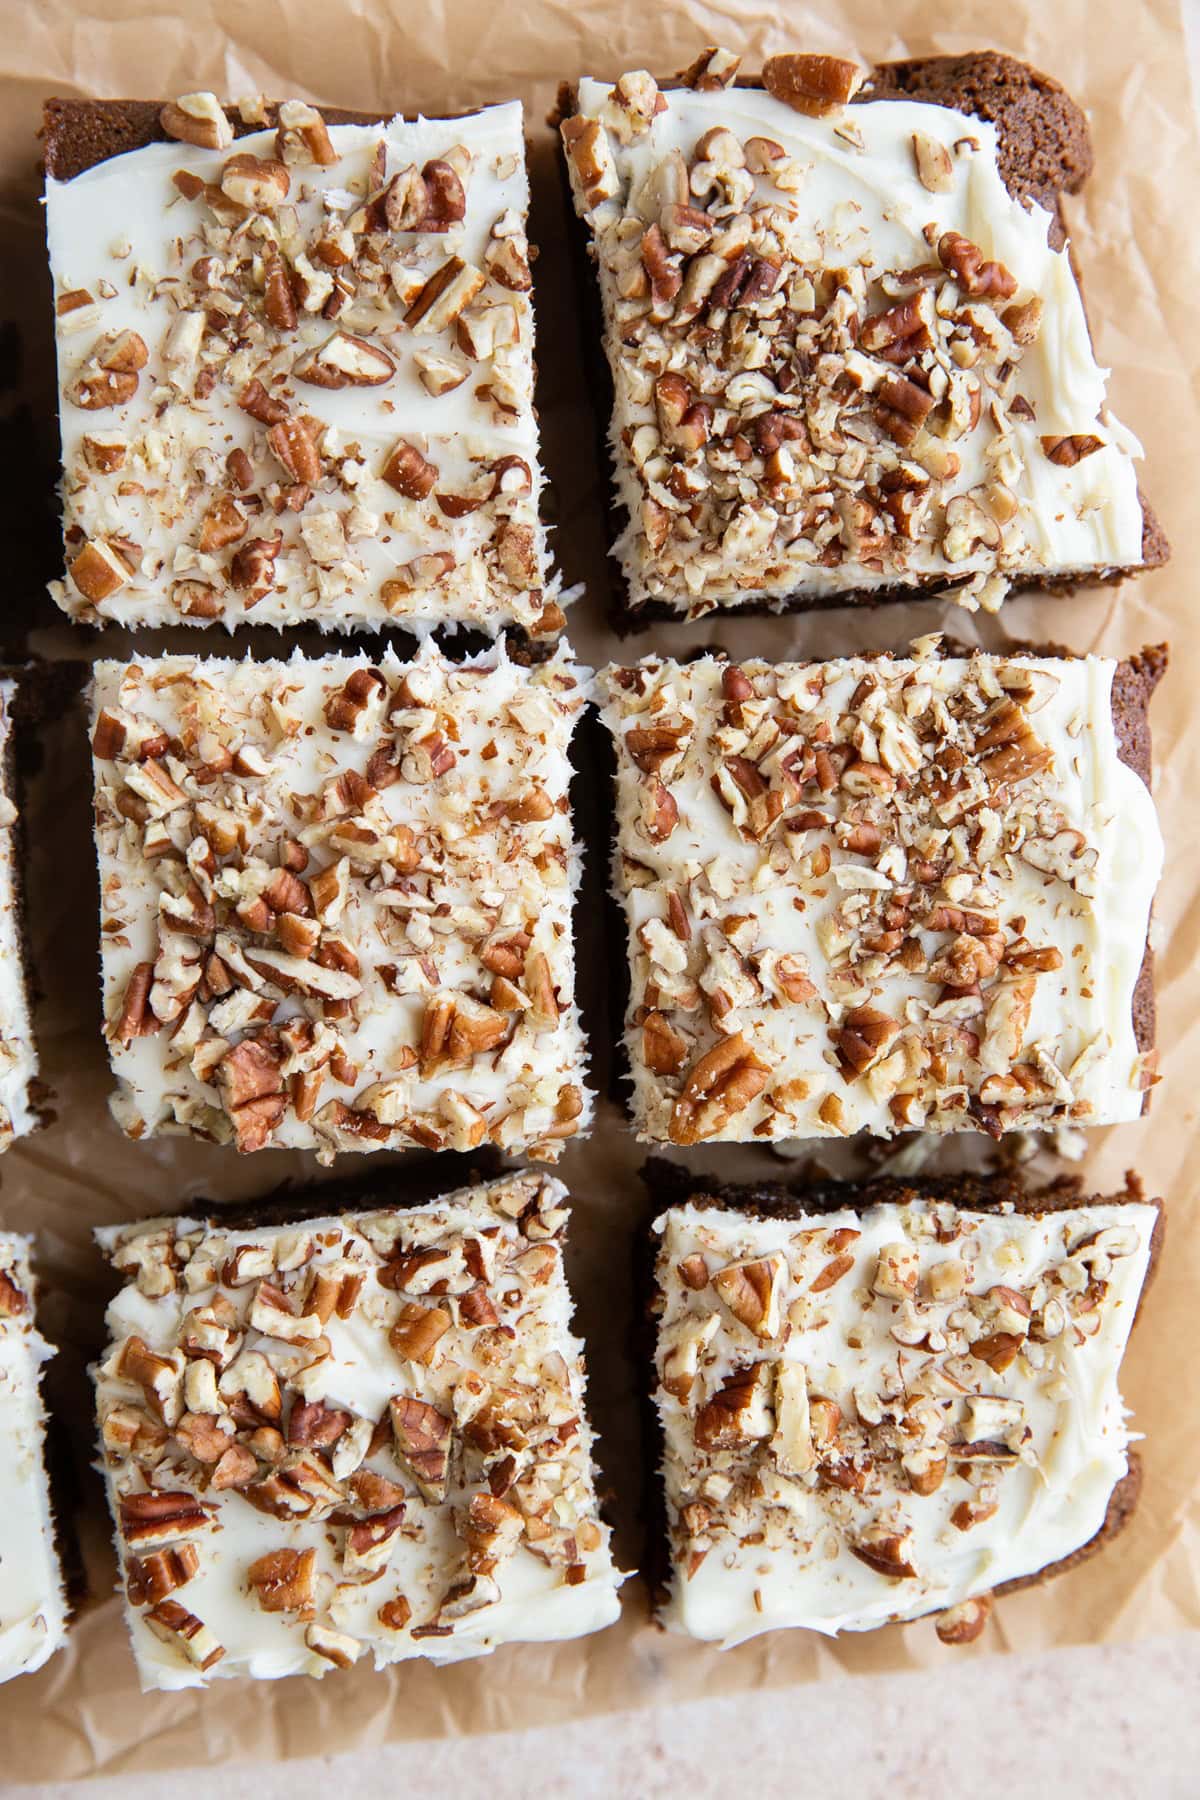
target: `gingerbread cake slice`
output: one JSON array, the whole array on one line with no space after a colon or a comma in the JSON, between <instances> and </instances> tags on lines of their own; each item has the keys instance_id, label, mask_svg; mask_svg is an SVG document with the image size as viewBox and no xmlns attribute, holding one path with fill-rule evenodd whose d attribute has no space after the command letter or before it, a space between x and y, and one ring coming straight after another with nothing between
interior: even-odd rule
<instances>
[{"instance_id":1,"label":"gingerbread cake slice","mask_svg":"<svg viewBox=\"0 0 1200 1800\"><path fill-rule=\"evenodd\" d=\"M568 1199L560 1182L523 1172L410 1209L394 1206L278 1227L237 1227L190 1218L162 1219L101 1231L100 1242L127 1284L108 1308L109 1345L95 1375L100 1436L134 1653L144 1689L193 1687L224 1676L318 1675L372 1656L377 1668L418 1656L449 1663L510 1642L568 1639L603 1628L619 1615L619 1580L597 1504L581 1342L571 1331L571 1302L561 1260Z\"/></svg>"},{"instance_id":2,"label":"gingerbread cake slice","mask_svg":"<svg viewBox=\"0 0 1200 1800\"><path fill-rule=\"evenodd\" d=\"M569 741L585 696L566 648L532 668L511 661L503 645L457 665L428 642L413 662L353 655L261 663L180 656L96 665L92 702L97 844L101 886L101 961L108 1043L118 1086L112 1110L129 1136L179 1131L254 1151L270 1146L315 1149L325 1161L342 1151L495 1147L551 1159L590 1121L584 1044L575 994L572 906L581 863L569 805Z\"/></svg>"},{"instance_id":3,"label":"gingerbread cake slice","mask_svg":"<svg viewBox=\"0 0 1200 1800\"><path fill-rule=\"evenodd\" d=\"M830 56L774 56L758 78L737 80L738 58L712 49L664 88L645 71L581 81L560 96L561 132L574 206L587 229L602 313L590 329L607 356L617 539L627 619L693 617L731 606L783 610L898 599L950 587L965 606L997 609L1009 587L1106 579L1166 558L1166 543L1138 495L1135 439L1110 415L1062 225L1060 195L1080 186L1092 163L1085 117L1055 81L994 52L863 69Z\"/></svg>"},{"instance_id":4,"label":"gingerbread cake slice","mask_svg":"<svg viewBox=\"0 0 1200 1800\"><path fill-rule=\"evenodd\" d=\"M23 893L18 855L14 721L19 691L15 680L0 678L0 1153L9 1148L19 1138L39 1128L42 1122L38 1099L38 1058L33 1033L24 932Z\"/></svg>"},{"instance_id":5,"label":"gingerbread cake slice","mask_svg":"<svg viewBox=\"0 0 1200 1800\"><path fill-rule=\"evenodd\" d=\"M538 509L542 486L533 400L533 327L522 106L513 102L454 119L323 113L301 101L224 108L203 92L168 104L51 100L45 112L46 212L57 319L66 575L52 592L72 618L129 625L307 623L338 631L401 624L421 633L440 625L551 634L561 626Z\"/></svg>"},{"instance_id":6,"label":"gingerbread cake slice","mask_svg":"<svg viewBox=\"0 0 1200 1800\"><path fill-rule=\"evenodd\" d=\"M669 1561L660 1612L666 1626L727 1647L774 1628L800 1627L832 1634L935 1613L945 1642L970 1641L985 1625L990 1594L1056 1574L1107 1543L1133 1512L1141 1478L1117 1376L1157 1243L1160 1209L1133 1194L1071 1201L1053 1192L1025 1197L1011 1182L824 1183L816 1192L720 1189L710 1198L703 1178L654 1222L654 1385Z\"/></svg>"},{"instance_id":7,"label":"gingerbread cake slice","mask_svg":"<svg viewBox=\"0 0 1200 1800\"><path fill-rule=\"evenodd\" d=\"M940 638L917 639L910 654L775 665L701 657L686 665L655 657L600 674L604 720L615 738L617 818L614 889L626 921L631 982L624 1026L635 1124L643 1140L688 1144L979 1129L987 1131L1117 1123L1140 1115L1153 1077L1153 1000L1147 929L1164 853L1150 789L1148 701L1166 660L1162 649L1128 660L1025 653L942 655Z\"/></svg>"},{"instance_id":8,"label":"gingerbread cake slice","mask_svg":"<svg viewBox=\"0 0 1200 1800\"><path fill-rule=\"evenodd\" d=\"M0 1231L0 1682L40 1668L66 1641L67 1606L58 1555L45 1458L45 1416L39 1390L41 1368L54 1352L37 1330L34 1315L34 1285L29 1258L31 1239Z\"/></svg>"}]
</instances>

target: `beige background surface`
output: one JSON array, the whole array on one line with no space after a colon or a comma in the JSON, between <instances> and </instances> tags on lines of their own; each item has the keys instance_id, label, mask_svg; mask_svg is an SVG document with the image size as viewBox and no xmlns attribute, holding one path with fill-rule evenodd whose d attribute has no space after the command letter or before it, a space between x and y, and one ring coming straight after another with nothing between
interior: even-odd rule
<instances>
[{"instance_id":1,"label":"beige background surface","mask_svg":"<svg viewBox=\"0 0 1200 1800\"><path fill-rule=\"evenodd\" d=\"M515 11L459 0L423 13L408 5L233 4L212 0L148 16L140 0L47 1L35 11L4 0L0 84L0 314L18 325L0 344L0 441L19 459L7 489L14 560L5 638L62 657L94 656L98 640L66 629L32 593L56 557L48 492L55 447L32 135L43 93L300 92L340 105L445 108L521 93L534 136L545 457L556 486L558 552L568 579L590 582L570 629L581 655L597 661L616 649L601 623L603 570L598 491L550 141L539 124L560 75L683 65L702 36L742 48L751 67L777 47L821 47L874 57L998 43L1052 70L1092 109L1098 172L1071 214L1101 359L1114 365L1114 406L1148 444L1145 483L1176 546L1172 568L1120 593L1013 606L1004 628L1117 652L1170 637L1176 667L1154 710L1159 794L1175 857L1159 911L1161 1040L1171 1048L1152 1121L1093 1139L1084 1169L1090 1185L1113 1183L1135 1162L1172 1205L1168 1262L1130 1356L1126 1390L1147 1433L1148 1493L1133 1528L1103 1561L1051 1588L1007 1599L983 1644L965 1655L940 1648L927 1625L827 1646L802 1634L776 1635L723 1657L652 1632L639 1584L630 1583L623 1626L562 1651L523 1649L441 1675L419 1668L199 1696L139 1700L115 1605L96 1487L82 1470L85 1548L93 1592L65 1657L0 1692L0 1745L10 1779L210 1765L226 1758L361 1755L332 1769L261 1770L237 1784L260 1795L331 1778L370 1792L407 1781L471 1792L664 1792L668 1765L696 1792L779 1791L799 1778L836 1792L934 1793L967 1783L977 1791L1082 1788L1120 1765L1127 1731L1138 1793L1195 1792L1196 1639L1173 1645L1162 1634L1200 1624L1194 1298L1200 1273L1193 957L1200 934L1193 819L1200 746L1188 727L1200 653L1192 586L1198 549L1191 471L1200 422L1194 301L1200 269L1194 212L1196 141L1180 21L1172 0L994 4L962 0L948 33L928 0L858 0L789 9L786 31L743 0L644 9L622 0L576 9L541 0ZM52 1385L82 1463L87 1455L83 1366L96 1341L100 1290L87 1232L94 1222L180 1204L199 1192L247 1196L307 1170L299 1157L245 1159L193 1146L126 1146L106 1119L94 973L94 883L87 850L87 774L77 720L66 716L45 734L43 767L31 794L31 897L45 998L38 1012L47 1075L59 1092L59 1123L0 1167L0 1223L41 1231L49 1331L65 1344ZM597 1138L563 1165L577 1197L573 1258L621 1547L637 1559L636 1446L624 1276L639 1202L636 1150L607 1108ZM722 627L719 638L740 652L807 655L898 644L941 619L935 606ZM383 1749L385 1742L545 1724L636 1706L644 1716L494 1744ZM603 964L590 955L595 1040L605 1038ZM1114 1647L1026 1662L1032 1652L1108 1640ZM799 1692L796 1682L864 1676ZM126 653L130 642L111 636L102 653ZM370 1164L390 1183L397 1165Z\"/></svg>"}]
</instances>

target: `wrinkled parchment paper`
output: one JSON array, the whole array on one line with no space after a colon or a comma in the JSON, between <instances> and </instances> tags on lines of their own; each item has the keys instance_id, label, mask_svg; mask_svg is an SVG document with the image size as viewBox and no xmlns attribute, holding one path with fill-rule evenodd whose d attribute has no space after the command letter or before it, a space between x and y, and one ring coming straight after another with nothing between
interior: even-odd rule
<instances>
[{"instance_id":1,"label":"wrinkled parchment paper","mask_svg":"<svg viewBox=\"0 0 1200 1800\"><path fill-rule=\"evenodd\" d=\"M1098 160L1093 182L1069 210L1101 362L1112 365L1115 411L1147 444L1144 484L1175 546L1171 567L1124 588L1018 602L978 629L992 646L1007 632L1117 654L1169 638L1174 666L1153 707L1158 793L1171 855L1158 909L1160 1038L1166 1072L1150 1120L1092 1136L1082 1171L1102 1191L1135 1165L1171 1206L1167 1255L1126 1364L1125 1390L1145 1437L1145 1498L1116 1549L1059 1582L1005 1599L974 1652L940 1647L929 1622L828 1643L809 1633L778 1633L724 1654L655 1631L640 1581L628 1583L622 1624L573 1645L515 1648L445 1671L411 1662L379 1676L364 1665L321 1682L217 1683L206 1693L140 1697L116 1602L100 1484L92 1472L86 1362L98 1347L106 1279L89 1242L93 1225L180 1206L197 1193L246 1199L286 1178L320 1176L310 1158L277 1152L244 1159L214 1146L127 1143L108 1119L96 976L96 893L89 832L90 780L81 719L68 713L46 727L29 800L29 899L42 996L36 1019L45 1075L57 1092L58 1122L0 1163L0 1225L38 1232L45 1330L63 1346L49 1382L54 1407L68 1427L80 1493L77 1516L90 1588L64 1654L0 1691L0 1752L8 1781L335 1752L397 1739L527 1726L595 1712L875 1670L939 1666L954 1656L1116 1639L1200 1623L1200 1435L1195 1428L1194 1324L1200 1280L1200 1168L1194 1155L1200 1027L1193 963L1200 951L1195 798L1200 789L1200 730L1187 731L1200 671L1194 572L1200 553L1192 458L1200 436L1200 372L1194 316L1200 273L1194 203L1197 148L1181 26L1173 0L957 0L842 0L790 8L786 27L747 0L693 1L493 4L462 0L423 9L396 1L202 0L147 9L142 0L9 0L0 15L0 444L4 444L5 586L0 648L74 659L134 653L131 637L69 627L40 591L59 563L53 499L57 446L35 132L46 93L168 97L203 86L230 97L257 91L365 109L442 111L520 95L533 147L542 419L559 558L567 579L589 584L569 623L577 652L594 667L619 651L604 623L603 484L582 367L553 138L542 124L559 78L645 66L670 74L712 40L740 49L750 69L781 48L824 50L872 59L997 45L1055 73L1090 110ZM606 1101L590 1144L571 1148L560 1167L575 1195L571 1266L590 1357L594 1414L625 1567L639 1559L639 1434L630 1351L629 1246L645 1207L636 1177L641 1152ZM738 654L810 656L895 646L962 614L928 604L865 613L654 628L643 649L719 641ZM581 957L599 1088L607 1085L608 986L601 945L586 937ZM141 633L136 648L228 651L223 635ZM373 1156L362 1169L404 1197L400 1160ZM775 1167L767 1152L724 1148L723 1169ZM584 934L599 911L600 859L592 856ZM959 1159L987 1154L974 1137L954 1146ZM244 637L267 655L279 640L262 631Z\"/></svg>"}]
</instances>

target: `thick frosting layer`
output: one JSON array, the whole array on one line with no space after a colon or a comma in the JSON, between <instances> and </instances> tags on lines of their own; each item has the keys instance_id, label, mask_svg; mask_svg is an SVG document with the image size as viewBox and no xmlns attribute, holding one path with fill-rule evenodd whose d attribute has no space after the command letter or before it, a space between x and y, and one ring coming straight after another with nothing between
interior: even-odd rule
<instances>
[{"instance_id":1,"label":"thick frosting layer","mask_svg":"<svg viewBox=\"0 0 1200 1800\"><path fill-rule=\"evenodd\" d=\"M1147 787L1120 759L1112 711L1113 662L1102 658L939 658L937 638L917 641L915 656L776 665L649 659L632 669L603 671L604 717L618 744L616 885L628 922L632 982L625 1029L639 1134L647 1140L780 1139L851 1134L1118 1122L1140 1114L1150 1071L1136 1043L1132 1006L1164 849Z\"/></svg>"},{"instance_id":2,"label":"thick frosting layer","mask_svg":"<svg viewBox=\"0 0 1200 1800\"><path fill-rule=\"evenodd\" d=\"M514 102L463 118L328 128L329 162L315 163L299 130L279 134L255 131L221 152L182 142L149 145L47 186L47 227L56 292L68 577L54 595L73 617L135 623L310 623L343 631L357 625L467 623L492 631L514 622L534 631L556 628L557 606L545 611L546 549L537 511L542 483L533 406L533 350L522 107Z\"/></svg>"},{"instance_id":3,"label":"thick frosting layer","mask_svg":"<svg viewBox=\"0 0 1200 1800\"><path fill-rule=\"evenodd\" d=\"M39 1392L40 1368L54 1353L35 1327L28 1238L0 1232L0 1682L41 1667L65 1641L66 1605L56 1547L44 1453L45 1416Z\"/></svg>"},{"instance_id":4,"label":"thick frosting layer","mask_svg":"<svg viewBox=\"0 0 1200 1800\"><path fill-rule=\"evenodd\" d=\"M619 1615L618 1581L596 1504L580 1339L574 1337L561 1253L567 1195L560 1183L523 1173L410 1210L394 1209L276 1229L227 1231L189 1219L154 1221L98 1234L127 1285L108 1309L109 1349L96 1377L100 1431L135 1654L144 1689L185 1687L223 1676L321 1675L370 1653L378 1667L420 1655L444 1663L487 1652L508 1641L550 1641L598 1630Z\"/></svg>"},{"instance_id":5,"label":"thick frosting layer","mask_svg":"<svg viewBox=\"0 0 1200 1800\"><path fill-rule=\"evenodd\" d=\"M259 663L177 657L97 665L93 695L98 850L102 891L102 968L109 1046L119 1085L113 1110L129 1135L182 1130L251 1150L269 1145L335 1151L409 1147L471 1149L483 1141L553 1159L590 1118L584 1044L575 997L571 910L581 864L568 802L570 736L585 697L567 649L532 669L510 661L503 647L457 665L428 643L411 665L394 654Z\"/></svg>"},{"instance_id":6,"label":"thick frosting layer","mask_svg":"<svg viewBox=\"0 0 1200 1800\"><path fill-rule=\"evenodd\" d=\"M24 964L20 887L16 859L15 832L17 810L7 790L7 776L11 759L12 709L17 691L14 682L0 681L0 1142L0 1152L9 1147L14 1139L38 1128L39 1117L31 1101L29 1089L39 1070L33 1035Z\"/></svg>"},{"instance_id":7,"label":"thick frosting layer","mask_svg":"<svg viewBox=\"0 0 1200 1800\"><path fill-rule=\"evenodd\" d=\"M1143 522L1132 459L1139 446L1105 411L1106 373L1097 367L1069 255L1048 243L1049 214L1014 201L999 177L996 128L985 120L915 101L862 102L822 118L807 117L758 88L656 93L648 76L630 75L615 89L589 78L579 84L579 117L563 126L576 200L592 231L616 393L611 433L619 496L630 518L617 548L634 605L653 599L695 616L715 606L973 577L962 598L995 608L1012 580L1140 563Z\"/></svg>"},{"instance_id":8,"label":"thick frosting layer","mask_svg":"<svg viewBox=\"0 0 1200 1800\"><path fill-rule=\"evenodd\" d=\"M1128 1435L1117 1375L1146 1272L1156 1213L1148 1204L1104 1203L1042 1214L968 1212L929 1202L840 1210L798 1222L752 1218L698 1202L662 1215L656 1279L664 1298L656 1362L673 1575L663 1620L673 1628L727 1647L771 1629L860 1630L954 1606L1073 1554L1100 1530L1115 1485L1126 1472Z\"/></svg>"}]
</instances>

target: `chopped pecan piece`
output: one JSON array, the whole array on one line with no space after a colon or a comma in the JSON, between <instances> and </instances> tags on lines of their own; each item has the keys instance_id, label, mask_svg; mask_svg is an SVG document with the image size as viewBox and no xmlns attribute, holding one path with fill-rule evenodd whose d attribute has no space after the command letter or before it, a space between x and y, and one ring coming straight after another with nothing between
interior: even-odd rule
<instances>
[{"instance_id":1,"label":"chopped pecan piece","mask_svg":"<svg viewBox=\"0 0 1200 1800\"><path fill-rule=\"evenodd\" d=\"M7 1271L0 1270L0 1318L15 1318L24 1314L28 1309L28 1299Z\"/></svg>"},{"instance_id":2,"label":"chopped pecan piece","mask_svg":"<svg viewBox=\"0 0 1200 1800\"><path fill-rule=\"evenodd\" d=\"M647 1068L656 1076L669 1076L677 1073L687 1060L688 1042L670 1023L663 1013L652 1009L643 1021L642 1032L642 1052Z\"/></svg>"},{"instance_id":3,"label":"chopped pecan piece","mask_svg":"<svg viewBox=\"0 0 1200 1800\"><path fill-rule=\"evenodd\" d=\"M402 1631L409 1623L412 1616L411 1604L404 1596L399 1595L380 1606L376 1615L380 1623L389 1630Z\"/></svg>"},{"instance_id":4,"label":"chopped pecan piece","mask_svg":"<svg viewBox=\"0 0 1200 1800\"><path fill-rule=\"evenodd\" d=\"M670 790L658 776L652 776L642 786L642 825L647 837L656 844L669 838L679 821L679 811L677 803Z\"/></svg>"},{"instance_id":5,"label":"chopped pecan piece","mask_svg":"<svg viewBox=\"0 0 1200 1800\"><path fill-rule=\"evenodd\" d=\"M131 1556L127 1559L126 1576L130 1602L135 1605L156 1604L187 1583L197 1572L200 1561L198 1548L192 1543L186 1542L152 1552L141 1559Z\"/></svg>"},{"instance_id":6,"label":"chopped pecan piece","mask_svg":"<svg viewBox=\"0 0 1200 1800\"><path fill-rule=\"evenodd\" d=\"M852 1079L868 1072L884 1053L901 1028L899 1022L872 1006L859 1006L848 1011L841 1026L832 1030L831 1035L847 1074Z\"/></svg>"},{"instance_id":7,"label":"chopped pecan piece","mask_svg":"<svg viewBox=\"0 0 1200 1800\"><path fill-rule=\"evenodd\" d=\"M271 426L267 433L267 442L294 481L311 487L321 479L322 466L319 444L325 427L317 420L304 416L299 418L289 417Z\"/></svg>"},{"instance_id":8,"label":"chopped pecan piece","mask_svg":"<svg viewBox=\"0 0 1200 1800\"><path fill-rule=\"evenodd\" d=\"M347 1532L344 1553L344 1566L349 1575L377 1571L384 1567L392 1554L393 1541L403 1525L406 1507L401 1504L384 1513L373 1515L350 1526Z\"/></svg>"},{"instance_id":9,"label":"chopped pecan piece","mask_svg":"<svg viewBox=\"0 0 1200 1800\"><path fill-rule=\"evenodd\" d=\"M453 1422L429 1403L409 1395L396 1395L389 1403L397 1456L414 1477L423 1496L434 1503L445 1499Z\"/></svg>"},{"instance_id":10,"label":"chopped pecan piece","mask_svg":"<svg viewBox=\"0 0 1200 1800\"><path fill-rule=\"evenodd\" d=\"M727 1378L696 1416L694 1433L697 1446L705 1450L737 1449L754 1440L768 1437L773 1429L773 1416L770 1403L773 1367L764 1361L736 1371Z\"/></svg>"},{"instance_id":11,"label":"chopped pecan piece","mask_svg":"<svg viewBox=\"0 0 1200 1800\"><path fill-rule=\"evenodd\" d=\"M865 1532L858 1542L849 1545L853 1555L880 1574L896 1579L915 1578L917 1573L913 1560L913 1545L910 1533L890 1531L882 1527L874 1527Z\"/></svg>"},{"instance_id":12,"label":"chopped pecan piece","mask_svg":"<svg viewBox=\"0 0 1200 1800\"><path fill-rule=\"evenodd\" d=\"M1072 466L1105 447L1103 440L1091 434L1073 434L1065 436L1053 436L1043 435L1040 440L1043 451L1049 461L1059 466Z\"/></svg>"},{"instance_id":13,"label":"chopped pecan piece","mask_svg":"<svg viewBox=\"0 0 1200 1800\"><path fill-rule=\"evenodd\" d=\"M984 1594L961 1602L944 1610L936 1616L935 1628L939 1641L951 1645L959 1645L973 1642L980 1636L987 1623L991 1608L991 1594Z\"/></svg>"},{"instance_id":14,"label":"chopped pecan piece","mask_svg":"<svg viewBox=\"0 0 1200 1800\"><path fill-rule=\"evenodd\" d=\"M735 1317L759 1338L769 1339L775 1336L779 1327L779 1295L782 1273L782 1262L779 1256L769 1256L749 1261L730 1264L712 1276L713 1286Z\"/></svg>"},{"instance_id":15,"label":"chopped pecan piece","mask_svg":"<svg viewBox=\"0 0 1200 1800\"><path fill-rule=\"evenodd\" d=\"M467 1549L467 1566L475 1575L491 1575L499 1564L515 1550L523 1532L523 1518L519 1510L508 1502L488 1492L472 1495L462 1531Z\"/></svg>"},{"instance_id":16,"label":"chopped pecan piece","mask_svg":"<svg viewBox=\"0 0 1200 1800\"><path fill-rule=\"evenodd\" d=\"M964 291L971 297L1011 298L1017 292L1017 282L1008 269L997 261L985 260L980 248L961 234L949 230L938 238L937 255L943 266L954 275Z\"/></svg>"},{"instance_id":17,"label":"chopped pecan piece","mask_svg":"<svg viewBox=\"0 0 1200 1800\"><path fill-rule=\"evenodd\" d=\"M192 1537L209 1523L209 1511L190 1493L171 1489L120 1496L118 1503L119 1528L124 1541L131 1546L154 1548Z\"/></svg>"},{"instance_id":18,"label":"chopped pecan piece","mask_svg":"<svg viewBox=\"0 0 1200 1800\"><path fill-rule=\"evenodd\" d=\"M225 1650L208 1627L179 1603L165 1598L143 1615L146 1625L163 1641L179 1649L187 1660L202 1671L207 1671L225 1654Z\"/></svg>"},{"instance_id":19,"label":"chopped pecan piece","mask_svg":"<svg viewBox=\"0 0 1200 1800\"><path fill-rule=\"evenodd\" d=\"M428 460L414 444L401 439L391 450L381 472L382 479L403 497L414 500L424 500L433 491L439 472L435 464Z\"/></svg>"},{"instance_id":20,"label":"chopped pecan piece","mask_svg":"<svg viewBox=\"0 0 1200 1800\"><path fill-rule=\"evenodd\" d=\"M337 331L320 346L305 357L292 371L296 380L327 389L340 389L350 386L377 386L389 382L397 370L392 357L378 345L351 333Z\"/></svg>"},{"instance_id":21,"label":"chopped pecan piece","mask_svg":"<svg viewBox=\"0 0 1200 1800\"><path fill-rule=\"evenodd\" d=\"M250 606L265 596L273 584L275 561L281 551L283 542L282 533L275 533L272 537L251 539L242 544L230 561L229 578L233 587L247 595L246 604Z\"/></svg>"},{"instance_id":22,"label":"chopped pecan piece","mask_svg":"<svg viewBox=\"0 0 1200 1800\"><path fill-rule=\"evenodd\" d=\"M127 1046L144 1031L156 1029L158 1023L149 1012L148 1003L154 976L154 963L146 962L135 966L126 987L121 1010L113 1035L114 1039L123 1046Z\"/></svg>"},{"instance_id":23,"label":"chopped pecan piece","mask_svg":"<svg viewBox=\"0 0 1200 1800\"><path fill-rule=\"evenodd\" d=\"M316 1551L310 1548L303 1550L283 1548L267 1553L252 1563L246 1571L247 1583L265 1612L294 1612L303 1617L311 1617L315 1598L316 1574Z\"/></svg>"},{"instance_id":24,"label":"chopped pecan piece","mask_svg":"<svg viewBox=\"0 0 1200 1800\"><path fill-rule=\"evenodd\" d=\"M287 1426L287 1442L292 1445L323 1449L334 1446L350 1427L353 1416L347 1411L330 1407L321 1402L311 1402L296 1400L293 1404Z\"/></svg>"},{"instance_id":25,"label":"chopped pecan piece","mask_svg":"<svg viewBox=\"0 0 1200 1800\"><path fill-rule=\"evenodd\" d=\"M451 1314L439 1306L426 1307L417 1302L409 1302L402 1307L389 1332L389 1340L397 1356L428 1366L435 1362L439 1341L452 1324Z\"/></svg>"},{"instance_id":26,"label":"chopped pecan piece","mask_svg":"<svg viewBox=\"0 0 1200 1800\"><path fill-rule=\"evenodd\" d=\"M678 75L681 85L703 92L719 91L732 85L742 60L729 50L714 46L707 46L691 64Z\"/></svg>"},{"instance_id":27,"label":"chopped pecan piece","mask_svg":"<svg viewBox=\"0 0 1200 1800\"><path fill-rule=\"evenodd\" d=\"M159 123L169 138L209 150L223 150L232 144L234 135L227 116L213 94L205 91L185 95L164 105L159 112Z\"/></svg>"},{"instance_id":28,"label":"chopped pecan piece","mask_svg":"<svg viewBox=\"0 0 1200 1800\"><path fill-rule=\"evenodd\" d=\"M682 1091L672 1111L669 1132L671 1143L687 1146L716 1136L761 1093L770 1072L741 1032L722 1040L697 1060L687 1074Z\"/></svg>"},{"instance_id":29,"label":"chopped pecan piece","mask_svg":"<svg viewBox=\"0 0 1200 1800\"><path fill-rule=\"evenodd\" d=\"M768 93L795 110L812 117L823 117L839 111L851 101L864 80L864 71L852 62L827 55L789 53L768 58L762 68L762 83Z\"/></svg>"}]
</instances>

